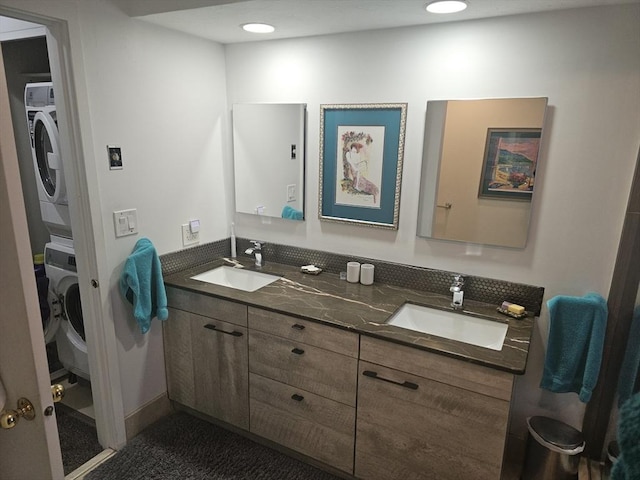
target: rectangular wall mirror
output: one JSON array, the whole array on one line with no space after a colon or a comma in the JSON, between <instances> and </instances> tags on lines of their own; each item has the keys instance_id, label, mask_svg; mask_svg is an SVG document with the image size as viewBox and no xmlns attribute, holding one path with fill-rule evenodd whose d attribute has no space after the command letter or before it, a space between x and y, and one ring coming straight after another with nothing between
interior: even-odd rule
<instances>
[{"instance_id":1,"label":"rectangular wall mirror","mask_svg":"<svg viewBox=\"0 0 640 480\"><path fill-rule=\"evenodd\" d=\"M428 101L427 105L417 236L479 244L524 248L527 241L532 201L535 190L535 175L538 162L544 121L548 98L526 98Z\"/></svg>"},{"instance_id":2,"label":"rectangular wall mirror","mask_svg":"<svg viewBox=\"0 0 640 480\"><path fill-rule=\"evenodd\" d=\"M306 104L234 104L232 110L235 187L235 198L236 212L248 214L282 218L300 221L304 220L305 130Z\"/></svg>"}]
</instances>

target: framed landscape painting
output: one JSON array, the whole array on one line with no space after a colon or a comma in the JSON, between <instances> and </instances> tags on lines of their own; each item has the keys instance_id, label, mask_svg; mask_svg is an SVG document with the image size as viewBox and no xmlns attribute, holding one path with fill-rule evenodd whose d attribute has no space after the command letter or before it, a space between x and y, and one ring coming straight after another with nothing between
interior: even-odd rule
<instances>
[{"instance_id":1,"label":"framed landscape painting","mask_svg":"<svg viewBox=\"0 0 640 480\"><path fill-rule=\"evenodd\" d=\"M398 229L398 222L407 104L357 104L353 105L321 105L320 152L319 219L350 223L381 228Z\"/></svg>"},{"instance_id":2,"label":"framed landscape painting","mask_svg":"<svg viewBox=\"0 0 640 480\"><path fill-rule=\"evenodd\" d=\"M504 129L490 128L488 130L479 189L479 197L531 201L533 191L540 145L541 129Z\"/></svg>"}]
</instances>

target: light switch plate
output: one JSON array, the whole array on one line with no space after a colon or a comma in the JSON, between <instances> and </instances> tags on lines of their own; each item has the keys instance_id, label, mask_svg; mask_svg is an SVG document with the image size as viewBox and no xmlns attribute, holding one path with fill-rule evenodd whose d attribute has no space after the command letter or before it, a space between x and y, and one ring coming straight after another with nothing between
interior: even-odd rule
<instances>
[{"instance_id":1,"label":"light switch plate","mask_svg":"<svg viewBox=\"0 0 640 480\"><path fill-rule=\"evenodd\" d=\"M137 210L135 209L127 209L129 210L113 211L115 233L116 237L126 236L136 234L138 233Z\"/></svg>"},{"instance_id":2,"label":"light switch plate","mask_svg":"<svg viewBox=\"0 0 640 480\"><path fill-rule=\"evenodd\" d=\"M297 197L296 190L296 185L294 184L289 184L291 185L287 185L287 202L291 202L296 201L296 195Z\"/></svg>"}]
</instances>

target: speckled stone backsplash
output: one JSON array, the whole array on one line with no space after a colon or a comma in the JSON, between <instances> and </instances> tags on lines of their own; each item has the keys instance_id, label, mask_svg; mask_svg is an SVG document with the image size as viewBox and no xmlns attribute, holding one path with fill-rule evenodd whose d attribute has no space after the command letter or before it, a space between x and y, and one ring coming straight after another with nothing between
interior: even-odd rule
<instances>
[{"instance_id":1,"label":"speckled stone backsplash","mask_svg":"<svg viewBox=\"0 0 640 480\"><path fill-rule=\"evenodd\" d=\"M375 281L392 285L446 295L450 294L449 290L453 274L461 274L465 277L464 298L499 305L505 300L525 307L527 311L539 316L545 289L540 287L469 275L465 275L464 271L450 272L359 257L272 243L266 243L263 247L263 254L265 261L294 266L313 264L328 272L336 274L346 270L347 261L375 264ZM164 275L166 275L207 263L217 258L230 256L230 238L166 254L160 257ZM246 256L244 251L252 246L249 239L237 238L237 251L239 256Z\"/></svg>"}]
</instances>

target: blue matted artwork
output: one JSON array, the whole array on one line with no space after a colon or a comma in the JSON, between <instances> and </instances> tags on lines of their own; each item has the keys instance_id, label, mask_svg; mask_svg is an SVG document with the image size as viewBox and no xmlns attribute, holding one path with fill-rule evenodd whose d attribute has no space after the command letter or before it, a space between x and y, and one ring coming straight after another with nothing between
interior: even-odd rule
<instances>
[{"instance_id":1,"label":"blue matted artwork","mask_svg":"<svg viewBox=\"0 0 640 480\"><path fill-rule=\"evenodd\" d=\"M407 104L395 104L321 105L320 172L319 199L319 219L351 223L381 228L398 229L398 222Z\"/></svg>"}]
</instances>

